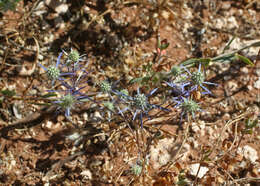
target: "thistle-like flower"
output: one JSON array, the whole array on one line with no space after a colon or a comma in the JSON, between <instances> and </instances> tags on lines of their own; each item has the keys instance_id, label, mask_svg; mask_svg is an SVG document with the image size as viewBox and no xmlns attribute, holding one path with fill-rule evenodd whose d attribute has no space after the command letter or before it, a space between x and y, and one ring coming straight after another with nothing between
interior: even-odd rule
<instances>
[{"instance_id":1,"label":"thistle-like flower","mask_svg":"<svg viewBox=\"0 0 260 186\"><path fill-rule=\"evenodd\" d=\"M191 73L190 71L185 68L185 69L190 76L191 82L191 83L193 86L191 87L191 91L198 90L198 87L200 87L206 91L204 92L201 93L203 94L212 94L211 91L210 91L203 85L205 84L209 85L213 85L217 86L217 84L205 81L203 80L205 80L205 76L204 75L202 71L201 73L201 64L199 64L199 68L198 71L194 72Z\"/></svg>"},{"instance_id":2,"label":"thistle-like flower","mask_svg":"<svg viewBox=\"0 0 260 186\"><path fill-rule=\"evenodd\" d=\"M124 112L128 110L132 112L133 112L133 116L132 120L134 121L138 115L139 116L140 124L141 122L141 127L143 127L143 116L149 116L148 113L150 111L155 108L157 108L164 111L169 111L169 110L165 108L158 105L152 104L149 102L148 98L154 94L157 90L157 88L152 90L148 95L146 95L142 93L140 93L140 89L138 87L137 92L137 94L133 97L123 94L122 93L121 96L123 95L125 99L125 101L123 100L128 106L123 109L124 110L119 110L119 113L123 115L123 111ZM120 96L120 93L118 93L119 94Z\"/></svg>"},{"instance_id":3,"label":"thistle-like flower","mask_svg":"<svg viewBox=\"0 0 260 186\"><path fill-rule=\"evenodd\" d=\"M171 69L170 73L175 76L177 77L178 76L182 73L182 67L180 66L173 66Z\"/></svg>"},{"instance_id":4,"label":"thistle-like flower","mask_svg":"<svg viewBox=\"0 0 260 186\"><path fill-rule=\"evenodd\" d=\"M196 102L191 99L188 99L184 98L184 100L181 104L180 106L182 110L182 114L181 114L182 116L190 113L191 115L192 113L192 117L195 118L195 113L202 110L200 109L199 105Z\"/></svg>"},{"instance_id":5,"label":"thistle-like flower","mask_svg":"<svg viewBox=\"0 0 260 186\"><path fill-rule=\"evenodd\" d=\"M77 66L78 63L85 60L82 59L83 56L85 56L85 54L83 55L79 55L79 54L75 49L74 51L71 47L71 51L68 53L64 51L63 51L67 57L67 59L65 63L66 66L68 67L72 64L75 66L73 67Z\"/></svg>"},{"instance_id":6,"label":"thistle-like flower","mask_svg":"<svg viewBox=\"0 0 260 186\"><path fill-rule=\"evenodd\" d=\"M108 93L112 92L112 85L107 81L103 81L99 83L99 87L102 93Z\"/></svg>"},{"instance_id":7,"label":"thistle-like flower","mask_svg":"<svg viewBox=\"0 0 260 186\"><path fill-rule=\"evenodd\" d=\"M45 70L47 75L48 79L52 81L52 86L56 80L62 80L60 81L64 80L60 77L64 76L73 74L71 73L62 73L59 68L60 60L62 56L63 53L61 52L58 57L57 62L56 60L56 64L55 66L51 66L47 67L47 68L40 64L38 65Z\"/></svg>"},{"instance_id":8,"label":"thistle-like flower","mask_svg":"<svg viewBox=\"0 0 260 186\"><path fill-rule=\"evenodd\" d=\"M70 116L70 111L73 107L77 100L76 97L70 94L67 94L58 101L54 102L57 104L64 110L65 110L65 115L68 119Z\"/></svg>"},{"instance_id":9,"label":"thistle-like flower","mask_svg":"<svg viewBox=\"0 0 260 186\"><path fill-rule=\"evenodd\" d=\"M84 103L85 101L85 99L89 99L89 97L80 93L77 91L73 93L71 92L68 93L57 101L54 101L53 103L58 105L58 108L64 110L65 110L65 116L68 118L70 118L71 109L76 108L74 107L78 104Z\"/></svg>"},{"instance_id":10,"label":"thistle-like flower","mask_svg":"<svg viewBox=\"0 0 260 186\"><path fill-rule=\"evenodd\" d=\"M78 83L79 81L72 83L71 85L64 81L61 82L61 83L66 89L61 91L59 90L52 90L49 92L64 92L64 95L60 100L52 102L58 105L60 109L65 110L65 115L68 119L70 116L70 112L75 106L75 105L83 103L87 100L93 101L89 96L84 93L81 92L85 87L86 86L78 87Z\"/></svg>"}]
</instances>

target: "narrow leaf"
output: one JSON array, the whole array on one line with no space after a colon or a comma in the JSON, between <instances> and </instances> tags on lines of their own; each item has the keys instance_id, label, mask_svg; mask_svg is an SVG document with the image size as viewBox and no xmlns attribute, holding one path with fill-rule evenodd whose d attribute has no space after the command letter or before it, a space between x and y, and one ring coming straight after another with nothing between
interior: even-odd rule
<instances>
[{"instance_id":1,"label":"narrow leaf","mask_svg":"<svg viewBox=\"0 0 260 186\"><path fill-rule=\"evenodd\" d=\"M251 66L254 66L254 63L249 59L248 58L238 54L235 55L237 58L238 59Z\"/></svg>"}]
</instances>

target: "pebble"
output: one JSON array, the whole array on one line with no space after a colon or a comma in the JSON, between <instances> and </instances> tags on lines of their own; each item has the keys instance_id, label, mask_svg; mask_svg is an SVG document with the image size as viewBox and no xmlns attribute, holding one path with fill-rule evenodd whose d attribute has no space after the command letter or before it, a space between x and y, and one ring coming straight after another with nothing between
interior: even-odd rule
<instances>
[{"instance_id":1,"label":"pebble","mask_svg":"<svg viewBox=\"0 0 260 186\"><path fill-rule=\"evenodd\" d=\"M196 123L192 123L192 127L191 127L194 132L196 133L200 131L200 129Z\"/></svg>"},{"instance_id":2,"label":"pebble","mask_svg":"<svg viewBox=\"0 0 260 186\"><path fill-rule=\"evenodd\" d=\"M250 92L253 88L251 85L248 85L247 88Z\"/></svg>"},{"instance_id":3,"label":"pebble","mask_svg":"<svg viewBox=\"0 0 260 186\"><path fill-rule=\"evenodd\" d=\"M46 0L45 3L46 5L55 11L59 14L63 14L66 13L69 7L68 8L68 4L62 3L61 1L53 0Z\"/></svg>"},{"instance_id":4,"label":"pebble","mask_svg":"<svg viewBox=\"0 0 260 186\"><path fill-rule=\"evenodd\" d=\"M238 86L237 83L233 82L234 81L229 81L226 86L226 88L229 93L232 92L236 91Z\"/></svg>"},{"instance_id":5,"label":"pebble","mask_svg":"<svg viewBox=\"0 0 260 186\"><path fill-rule=\"evenodd\" d=\"M210 169L206 168L208 167L200 166L199 165L199 163L195 164L192 164L190 167L190 171L189 171L191 175L196 176L198 171L198 168L199 169L198 177L198 178L202 178L208 171ZM200 167L200 170L199 168Z\"/></svg>"},{"instance_id":6,"label":"pebble","mask_svg":"<svg viewBox=\"0 0 260 186\"><path fill-rule=\"evenodd\" d=\"M247 67L244 67L240 69L241 72L245 74L248 74L249 71Z\"/></svg>"},{"instance_id":7,"label":"pebble","mask_svg":"<svg viewBox=\"0 0 260 186\"><path fill-rule=\"evenodd\" d=\"M255 149L248 145L246 145L241 149L242 148L238 148L238 151L242 152L242 153L244 157L244 158L249 160L253 163L255 163L258 159L257 151Z\"/></svg>"},{"instance_id":8,"label":"pebble","mask_svg":"<svg viewBox=\"0 0 260 186\"><path fill-rule=\"evenodd\" d=\"M260 76L260 68L257 68L256 70L256 74L259 78Z\"/></svg>"},{"instance_id":9,"label":"pebble","mask_svg":"<svg viewBox=\"0 0 260 186\"><path fill-rule=\"evenodd\" d=\"M223 10L227 10L230 9L231 5L231 3L229 2L223 2L221 7Z\"/></svg>"},{"instance_id":10,"label":"pebble","mask_svg":"<svg viewBox=\"0 0 260 186\"><path fill-rule=\"evenodd\" d=\"M46 125L45 126L46 128L51 129L53 125L54 124L50 121L47 121Z\"/></svg>"},{"instance_id":11,"label":"pebble","mask_svg":"<svg viewBox=\"0 0 260 186\"><path fill-rule=\"evenodd\" d=\"M80 175L81 175L90 180L92 179L92 174L90 170L85 170L81 172Z\"/></svg>"},{"instance_id":12,"label":"pebble","mask_svg":"<svg viewBox=\"0 0 260 186\"><path fill-rule=\"evenodd\" d=\"M254 86L256 89L260 89L260 76L258 79L254 84Z\"/></svg>"}]
</instances>

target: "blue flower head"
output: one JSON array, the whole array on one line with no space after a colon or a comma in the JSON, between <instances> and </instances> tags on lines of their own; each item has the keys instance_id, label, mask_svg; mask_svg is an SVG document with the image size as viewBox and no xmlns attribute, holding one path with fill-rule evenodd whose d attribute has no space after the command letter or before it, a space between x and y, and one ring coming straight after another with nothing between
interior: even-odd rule
<instances>
[{"instance_id":1,"label":"blue flower head","mask_svg":"<svg viewBox=\"0 0 260 186\"><path fill-rule=\"evenodd\" d=\"M148 113L150 111L155 108L159 108L160 110L169 111L169 110L158 105L153 104L149 103L149 102L148 98L154 94L157 90L157 88L152 90L148 95L146 95L142 93L140 93L140 89L138 87L137 92L137 94L136 95L132 97L119 92L118 94L124 97L125 98L121 100L124 102L129 105L123 110L120 110L119 108L119 113L122 114L126 111L128 110L132 112L133 112L133 116L132 120L134 121L138 115L139 116L140 124L141 122L141 127L143 127L143 116L149 116Z\"/></svg>"},{"instance_id":2,"label":"blue flower head","mask_svg":"<svg viewBox=\"0 0 260 186\"><path fill-rule=\"evenodd\" d=\"M217 84L205 81L205 77L203 72L201 72L201 64L199 64L199 68L198 71L194 72L191 73L190 71L185 68L186 72L190 75L191 85L192 83L191 91L197 90L195 91L197 91L200 86L203 90L204 90L206 91L201 93L204 94L212 94L211 91L210 91L203 85L205 84L209 85L213 85L217 86Z\"/></svg>"},{"instance_id":3,"label":"blue flower head","mask_svg":"<svg viewBox=\"0 0 260 186\"><path fill-rule=\"evenodd\" d=\"M71 47L71 51L68 53L64 51L63 51L67 57L67 59L65 63L66 66L69 67L73 64L75 68L76 65L77 66L78 63L82 61L85 61L81 58L86 55L80 55L79 54L75 49L74 51Z\"/></svg>"},{"instance_id":4,"label":"blue flower head","mask_svg":"<svg viewBox=\"0 0 260 186\"><path fill-rule=\"evenodd\" d=\"M75 108L75 106L79 104L84 103L86 99L90 100L89 96L83 94L78 91L80 90L73 92L68 92L61 98L57 101L54 101L53 103L58 105L58 108L64 110L65 110L65 116L68 118L70 118L70 115L71 109Z\"/></svg>"},{"instance_id":5,"label":"blue flower head","mask_svg":"<svg viewBox=\"0 0 260 186\"><path fill-rule=\"evenodd\" d=\"M99 87L102 93L110 93L112 91L112 87L110 83L107 81L103 81L99 83Z\"/></svg>"},{"instance_id":6,"label":"blue flower head","mask_svg":"<svg viewBox=\"0 0 260 186\"><path fill-rule=\"evenodd\" d=\"M61 52L59 55L57 60L55 66L51 66L47 67L47 68L40 64L39 65L40 67L44 69L47 75L48 79L52 81L52 86L56 80L58 80L63 81L62 76L70 75L73 73L62 73L59 67L60 63L60 59L61 59L63 53Z\"/></svg>"},{"instance_id":7,"label":"blue flower head","mask_svg":"<svg viewBox=\"0 0 260 186\"><path fill-rule=\"evenodd\" d=\"M181 118L183 115L192 114L192 117L195 118L195 113L202 110L200 109L199 105L196 102L191 99L187 99L185 97L183 101L180 105L180 106L182 110Z\"/></svg>"},{"instance_id":8,"label":"blue flower head","mask_svg":"<svg viewBox=\"0 0 260 186\"><path fill-rule=\"evenodd\" d=\"M65 110L65 115L67 118L70 117L70 111L73 107L77 100L76 97L70 94L67 94L58 101L56 102L61 108Z\"/></svg>"},{"instance_id":9,"label":"blue flower head","mask_svg":"<svg viewBox=\"0 0 260 186\"><path fill-rule=\"evenodd\" d=\"M178 76L182 73L182 66L176 66L178 65L174 66L171 68L171 74L177 77Z\"/></svg>"}]
</instances>

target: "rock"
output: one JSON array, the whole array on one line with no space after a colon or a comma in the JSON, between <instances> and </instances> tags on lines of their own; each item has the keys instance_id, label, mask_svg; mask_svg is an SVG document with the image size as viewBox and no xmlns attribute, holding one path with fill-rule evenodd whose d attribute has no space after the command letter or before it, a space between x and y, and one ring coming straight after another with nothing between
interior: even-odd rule
<instances>
[{"instance_id":1,"label":"rock","mask_svg":"<svg viewBox=\"0 0 260 186\"><path fill-rule=\"evenodd\" d=\"M174 155L173 151L172 153L174 141L173 139L164 138L164 139L159 140L158 144L155 147L154 144L151 148L150 155L151 153L151 164L152 164L154 169L157 169L164 165L168 163Z\"/></svg>"},{"instance_id":2,"label":"rock","mask_svg":"<svg viewBox=\"0 0 260 186\"><path fill-rule=\"evenodd\" d=\"M237 22L235 17L234 16L230 16L227 20L227 28L230 29L234 29L239 27L238 23Z\"/></svg>"},{"instance_id":3,"label":"rock","mask_svg":"<svg viewBox=\"0 0 260 186\"><path fill-rule=\"evenodd\" d=\"M241 72L245 74L248 74L249 71L247 67L244 67L240 69Z\"/></svg>"},{"instance_id":4,"label":"rock","mask_svg":"<svg viewBox=\"0 0 260 186\"><path fill-rule=\"evenodd\" d=\"M256 70L256 74L259 78L260 76L260 68L257 68Z\"/></svg>"},{"instance_id":5,"label":"rock","mask_svg":"<svg viewBox=\"0 0 260 186\"><path fill-rule=\"evenodd\" d=\"M231 3L229 2L223 2L221 8L224 10L229 10L231 6Z\"/></svg>"},{"instance_id":6,"label":"rock","mask_svg":"<svg viewBox=\"0 0 260 186\"><path fill-rule=\"evenodd\" d=\"M260 76L258 79L254 84L254 86L256 89L260 89Z\"/></svg>"},{"instance_id":7,"label":"rock","mask_svg":"<svg viewBox=\"0 0 260 186\"><path fill-rule=\"evenodd\" d=\"M239 152L243 154L244 158L249 160L253 163L255 163L258 158L257 151L255 149L248 145L246 145L243 147L238 149Z\"/></svg>"},{"instance_id":8,"label":"rock","mask_svg":"<svg viewBox=\"0 0 260 186\"><path fill-rule=\"evenodd\" d=\"M61 0L45 0L45 4L49 7L55 11L59 14L63 14L67 12L68 8L68 4L63 3Z\"/></svg>"},{"instance_id":9,"label":"rock","mask_svg":"<svg viewBox=\"0 0 260 186\"><path fill-rule=\"evenodd\" d=\"M228 81L225 87L228 93L229 94L230 94L235 91L236 91L238 87L237 83L236 83L233 81Z\"/></svg>"},{"instance_id":10,"label":"rock","mask_svg":"<svg viewBox=\"0 0 260 186\"><path fill-rule=\"evenodd\" d=\"M199 126L195 123L193 122L191 127L194 132L197 133L201 130L200 129Z\"/></svg>"},{"instance_id":11,"label":"rock","mask_svg":"<svg viewBox=\"0 0 260 186\"><path fill-rule=\"evenodd\" d=\"M92 179L92 174L90 170L85 170L81 172L80 175L81 175L90 180Z\"/></svg>"},{"instance_id":12,"label":"rock","mask_svg":"<svg viewBox=\"0 0 260 186\"><path fill-rule=\"evenodd\" d=\"M190 167L190 169L189 173L194 176L196 176L198 171L199 168L198 178L202 178L208 171L210 169L206 168L208 167L200 166L200 170L199 167L199 163L195 164L192 164Z\"/></svg>"}]
</instances>

